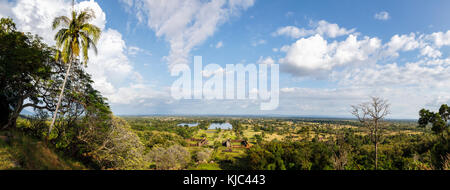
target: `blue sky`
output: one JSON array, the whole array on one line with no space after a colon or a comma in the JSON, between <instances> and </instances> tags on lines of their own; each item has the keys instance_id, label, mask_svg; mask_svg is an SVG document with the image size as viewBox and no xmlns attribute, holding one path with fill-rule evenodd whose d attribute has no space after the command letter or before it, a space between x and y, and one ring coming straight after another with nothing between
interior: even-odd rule
<instances>
[{"instance_id":1,"label":"blue sky","mask_svg":"<svg viewBox=\"0 0 450 190\"><path fill-rule=\"evenodd\" d=\"M369 96L379 96L390 100L392 112L390 118L416 118L420 108L438 109L439 104L450 103L450 61L448 52L450 43L450 7L450 1L400 0L392 1L328 0L309 1L291 0L275 1L267 0L163 0L91 0L77 2L76 9L91 8L98 14L94 24L103 26L103 38L99 43L100 53L92 59L87 70L92 74L98 88L109 100L115 114L257 114L349 116L350 106L368 100ZM272 111L260 111L258 103L250 101L212 100L174 100L170 95L170 87L177 78L170 76L170 66L177 63L191 63L194 56L202 56L204 64L215 63L225 67L225 64L268 64L280 64L280 107ZM48 43L52 44L52 34L49 23L54 16L66 14L70 8L70 0L0 0L0 16L12 17L20 29L41 35Z\"/></svg>"}]
</instances>

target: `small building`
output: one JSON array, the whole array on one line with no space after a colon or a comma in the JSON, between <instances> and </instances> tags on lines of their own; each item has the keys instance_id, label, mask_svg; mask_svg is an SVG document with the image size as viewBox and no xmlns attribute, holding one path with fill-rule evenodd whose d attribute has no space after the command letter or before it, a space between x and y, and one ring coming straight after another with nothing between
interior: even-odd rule
<instances>
[{"instance_id":1,"label":"small building","mask_svg":"<svg viewBox=\"0 0 450 190\"><path fill-rule=\"evenodd\" d=\"M201 147L202 146L206 145L208 142L207 138L205 138L201 140L197 143L197 146Z\"/></svg>"},{"instance_id":2,"label":"small building","mask_svg":"<svg viewBox=\"0 0 450 190\"><path fill-rule=\"evenodd\" d=\"M246 148L249 148L250 147L250 143L246 140L243 140L241 143L242 146Z\"/></svg>"},{"instance_id":3,"label":"small building","mask_svg":"<svg viewBox=\"0 0 450 190\"><path fill-rule=\"evenodd\" d=\"M227 140L224 142L223 141L223 146L228 147L226 148L231 148L232 146L231 140L229 139Z\"/></svg>"}]
</instances>

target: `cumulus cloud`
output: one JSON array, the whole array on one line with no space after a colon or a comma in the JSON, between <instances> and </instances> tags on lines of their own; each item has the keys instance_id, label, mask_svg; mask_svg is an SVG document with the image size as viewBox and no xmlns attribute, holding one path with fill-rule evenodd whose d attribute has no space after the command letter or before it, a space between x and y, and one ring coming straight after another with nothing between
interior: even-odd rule
<instances>
[{"instance_id":1,"label":"cumulus cloud","mask_svg":"<svg viewBox=\"0 0 450 190\"><path fill-rule=\"evenodd\" d=\"M99 27L102 31L102 35L97 45L98 49L98 55L95 55L93 51L90 51L90 60L86 71L91 74L94 81L94 87L100 91L107 97L112 104L126 103L130 102L130 98L140 98L137 96L133 96L128 93L140 94L140 88L133 87L134 84L142 87L145 83L139 73L135 71L126 54L132 55L141 50L136 47L130 47L128 48L121 34L116 30L110 28L106 28L106 14L98 4L93 0L79 2L75 6L75 10L79 11L89 8L94 11L96 18L90 22ZM46 43L50 45L54 45L54 34L57 32L52 30L52 22L55 17L64 15L69 16L71 9L71 0L18 0L15 2L2 1L0 3L0 15L12 17L19 30L32 33L41 36ZM129 94L123 93L124 88L131 86L131 87L125 91Z\"/></svg>"},{"instance_id":2,"label":"cumulus cloud","mask_svg":"<svg viewBox=\"0 0 450 190\"><path fill-rule=\"evenodd\" d=\"M439 47L446 46L450 45L450 30L444 33L442 32L437 32L433 33L426 38L431 39L435 46Z\"/></svg>"},{"instance_id":3,"label":"cumulus cloud","mask_svg":"<svg viewBox=\"0 0 450 190\"><path fill-rule=\"evenodd\" d=\"M387 49L386 52L385 50L386 55L397 57L399 55L398 51L409 51L414 50L420 47L420 42L416 39L416 35L413 33L408 34L410 35L394 35L386 45Z\"/></svg>"},{"instance_id":4,"label":"cumulus cloud","mask_svg":"<svg viewBox=\"0 0 450 190\"><path fill-rule=\"evenodd\" d=\"M293 26L287 26L279 28L276 32L272 33L273 36L287 36L296 39L303 37L309 36L313 35L318 34L332 38L336 38L337 37L354 33L355 29L351 29L349 30L345 28L339 27L339 25L332 23L330 23L324 20L321 20L317 22L311 22L310 25L314 28L310 29L300 28Z\"/></svg>"},{"instance_id":5,"label":"cumulus cloud","mask_svg":"<svg viewBox=\"0 0 450 190\"><path fill-rule=\"evenodd\" d=\"M335 115L348 115L349 106L366 100L370 96L379 96L390 100L392 105L393 118L417 118L417 111L425 107L431 109L435 109L443 103L450 103L448 96L450 92L448 85L450 81L450 58L440 58L444 55L440 50L443 46L450 46L450 31L445 32L437 32L430 34L413 33L407 34L396 34L384 43L376 37L361 36L355 33L351 33L343 40L337 40L327 39L325 33L301 37L293 44L284 46L278 50L287 54L279 60L282 71L290 73L297 77L313 79L322 79L333 84L333 88L316 89L312 88L285 87L281 89L280 112L289 112L286 110L298 110L298 114L321 115L320 113L331 113ZM417 55L411 57L417 60L399 64L395 60L405 61L401 55L404 52L413 52ZM294 32L281 32L295 38Z\"/></svg>"},{"instance_id":6,"label":"cumulus cloud","mask_svg":"<svg viewBox=\"0 0 450 190\"><path fill-rule=\"evenodd\" d=\"M149 27L154 30L157 37L164 37L166 41L170 43L170 52L166 59L170 67L176 64L185 64L189 63L189 57L191 50L201 44L215 33L218 27L230 18L230 16L239 14L239 12L253 6L255 0L224 0L210 1L194 0L190 1L178 0L121 0L128 9L133 9L137 17L140 22L146 22Z\"/></svg>"},{"instance_id":7,"label":"cumulus cloud","mask_svg":"<svg viewBox=\"0 0 450 190\"><path fill-rule=\"evenodd\" d=\"M315 30L318 34L327 36L331 38L334 38L340 36L347 35L352 33L357 29L350 29L350 30L343 28L339 27L337 24L329 23L326 21L322 20L315 24L317 26L316 30Z\"/></svg>"},{"instance_id":8,"label":"cumulus cloud","mask_svg":"<svg viewBox=\"0 0 450 190\"><path fill-rule=\"evenodd\" d=\"M388 20L390 19L390 16L388 12L384 11L381 12L377 13L374 15L374 16L375 19L380 20L385 20L383 21Z\"/></svg>"},{"instance_id":9,"label":"cumulus cloud","mask_svg":"<svg viewBox=\"0 0 450 190\"><path fill-rule=\"evenodd\" d=\"M450 45L450 31L444 32L437 32L430 34L411 33L409 34L395 34L385 44L377 37L362 36L353 30L341 29L337 24L330 24L324 20L317 23L319 27L306 33L315 33L313 36L309 36L296 27L286 27L278 29L273 35L286 35L295 38L306 35L300 38L294 43L290 45L285 45L278 49L281 52L285 52L287 55L280 59L281 69L298 77L327 78L331 71L352 67L357 68L370 66L376 64L381 61L391 60L399 57L400 53L405 52L417 51L417 58L439 59L443 55L439 48ZM346 39L341 41L328 39L340 35L347 35ZM335 28L327 30L322 28Z\"/></svg>"},{"instance_id":10,"label":"cumulus cloud","mask_svg":"<svg viewBox=\"0 0 450 190\"><path fill-rule=\"evenodd\" d=\"M10 9L9 15L4 16L11 16L14 20L19 28L23 31L38 34L49 44L55 44L54 39L54 35L57 31L52 31L52 22L55 17L63 15L69 16L71 8L71 1L67 0L17 0L16 2L12 2L7 5L9 5L6 9ZM106 20L105 14L100 7L95 1L91 0L92 1L84 1L79 3L75 5L75 10L82 10L88 7L94 11L97 17L91 21L94 24L103 29L105 28Z\"/></svg>"},{"instance_id":11,"label":"cumulus cloud","mask_svg":"<svg viewBox=\"0 0 450 190\"><path fill-rule=\"evenodd\" d=\"M442 53L440 51L436 49L431 47L431 46L428 45L426 46L425 47L421 49L421 51L420 55L433 58L437 58L442 56Z\"/></svg>"},{"instance_id":12,"label":"cumulus cloud","mask_svg":"<svg viewBox=\"0 0 450 190\"><path fill-rule=\"evenodd\" d=\"M290 46L286 48L286 57L279 60L282 66L282 70L298 76L302 76L315 75L320 76L330 71L336 67L357 62L367 61L370 57L373 54L381 47L381 43L380 39L365 37L359 41L356 35L349 35L346 40L339 42L335 41L329 44L321 35L317 34L311 37L300 39Z\"/></svg>"}]
</instances>

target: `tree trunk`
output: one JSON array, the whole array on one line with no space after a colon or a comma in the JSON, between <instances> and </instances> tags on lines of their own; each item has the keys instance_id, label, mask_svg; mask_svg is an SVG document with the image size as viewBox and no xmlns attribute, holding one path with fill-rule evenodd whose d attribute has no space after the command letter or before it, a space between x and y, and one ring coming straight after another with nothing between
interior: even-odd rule
<instances>
[{"instance_id":1,"label":"tree trunk","mask_svg":"<svg viewBox=\"0 0 450 190\"><path fill-rule=\"evenodd\" d=\"M378 142L375 142L375 170L379 169L378 168Z\"/></svg>"},{"instance_id":2,"label":"tree trunk","mask_svg":"<svg viewBox=\"0 0 450 190\"><path fill-rule=\"evenodd\" d=\"M7 125L9 121L9 117L11 113L11 111L7 102L6 98L4 96L0 96L0 126L3 128Z\"/></svg>"},{"instance_id":3,"label":"tree trunk","mask_svg":"<svg viewBox=\"0 0 450 190\"><path fill-rule=\"evenodd\" d=\"M378 121L375 121L375 170L379 169L378 168Z\"/></svg>"},{"instance_id":4,"label":"tree trunk","mask_svg":"<svg viewBox=\"0 0 450 190\"><path fill-rule=\"evenodd\" d=\"M20 114L23 109L23 104L24 98L19 98L18 103L17 101L17 106L13 112L9 114L11 114L8 119L8 122L2 127L3 131L5 129L11 129L16 128L16 123L17 119L20 115Z\"/></svg>"},{"instance_id":5,"label":"tree trunk","mask_svg":"<svg viewBox=\"0 0 450 190\"><path fill-rule=\"evenodd\" d=\"M72 65L72 61L69 61L69 64L65 77L59 98L56 108L55 112L54 113L51 125L50 125L48 134L46 138L46 143L47 141L49 136L54 126L58 112L63 96L67 80L70 73L71 65Z\"/></svg>"}]
</instances>

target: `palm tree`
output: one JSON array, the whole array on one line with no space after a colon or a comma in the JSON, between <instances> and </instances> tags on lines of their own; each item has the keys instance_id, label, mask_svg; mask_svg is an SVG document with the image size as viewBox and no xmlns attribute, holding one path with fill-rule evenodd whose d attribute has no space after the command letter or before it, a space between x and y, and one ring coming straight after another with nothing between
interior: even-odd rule
<instances>
[{"instance_id":1,"label":"palm tree","mask_svg":"<svg viewBox=\"0 0 450 190\"><path fill-rule=\"evenodd\" d=\"M53 30L62 27L55 36L56 46L58 50L56 54L56 59L61 60L68 65L68 67L60 94L55 112L50 126L48 135L50 135L54 125L56 118L63 96L63 95L72 64L79 58L81 52L83 56L83 60L85 65L87 65L88 59L88 51L91 47L97 55L97 50L96 45L99 39L101 34L101 30L96 26L88 23L91 19L95 18L95 13L90 9L86 9L78 14L72 7L72 20L65 16L61 16L54 19L53 24Z\"/></svg>"}]
</instances>

